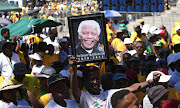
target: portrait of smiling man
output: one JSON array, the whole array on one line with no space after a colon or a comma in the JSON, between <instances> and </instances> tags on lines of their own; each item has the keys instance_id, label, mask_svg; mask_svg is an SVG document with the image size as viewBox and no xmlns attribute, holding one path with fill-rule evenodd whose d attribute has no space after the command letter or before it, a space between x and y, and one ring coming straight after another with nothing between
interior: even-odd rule
<instances>
[{"instance_id":1,"label":"portrait of smiling man","mask_svg":"<svg viewBox=\"0 0 180 108\"><path fill-rule=\"evenodd\" d=\"M78 39L81 41L77 44L76 49L76 54L85 54L100 53L100 52L97 47L97 43L99 40L99 38L101 31L99 23L94 20L86 20L82 21L79 25L78 30Z\"/></svg>"}]
</instances>

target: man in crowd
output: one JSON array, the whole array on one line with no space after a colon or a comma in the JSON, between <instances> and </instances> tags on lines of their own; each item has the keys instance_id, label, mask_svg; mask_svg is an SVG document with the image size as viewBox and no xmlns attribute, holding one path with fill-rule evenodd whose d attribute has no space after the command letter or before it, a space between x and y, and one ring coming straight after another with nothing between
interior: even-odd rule
<instances>
[{"instance_id":1,"label":"man in crowd","mask_svg":"<svg viewBox=\"0 0 180 108\"><path fill-rule=\"evenodd\" d=\"M79 105L74 101L68 99L69 97L69 91L67 87L64 82L65 78L60 74L52 74L48 79L48 84L47 82L50 92L51 92L54 99L53 99L47 104L45 108L63 108L61 107L70 108L79 108Z\"/></svg>"},{"instance_id":2,"label":"man in crowd","mask_svg":"<svg viewBox=\"0 0 180 108\"><path fill-rule=\"evenodd\" d=\"M0 70L2 74L5 79L8 79L12 77L12 73L14 68L14 64L20 62L19 56L15 53L13 51L13 46L11 42L5 42L2 47L2 52L4 53L0 53L0 59L1 57L0 62Z\"/></svg>"},{"instance_id":3,"label":"man in crowd","mask_svg":"<svg viewBox=\"0 0 180 108\"><path fill-rule=\"evenodd\" d=\"M111 98L111 103L113 108L142 108L141 104L138 103L138 99L137 98L133 93L128 90L124 90L126 89L122 90L121 90L114 93Z\"/></svg>"},{"instance_id":4,"label":"man in crowd","mask_svg":"<svg viewBox=\"0 0 180 108\"><path fill-rule=\"evenodd\" d=\"M79 25L78 30L78 38L80 41L76 47L76 54L85 54L98 53L100 52L96 46L98 41L99 41L99 37L101 32L99 23L94 20L84 20L86 21L82 21Z\"/></svg>"},{"instance_id":5,"label":"man in crowd","mask_svg":"<svg viewBox=\"0 0 180 108\"><path fill-rule=\"evenodd\" d=\"M100 89L100 77L99 68L90 66L91 67L85 67L83 71L83 75L84 85L86 89L89 92L82 92L79 88L78 90L77 75L77 66L76 66L78 62L76 57L71 56L69 62L73 68L73 71L71 75L71 79L70 84L72 89L73 95L76 101L80 103L80 107L84 108L101 107L99 106L106 108L111 108L111 98L112 94L113 94L117 91L119 91L123 89L119 89L109 90L105 92L102 92ZM132 86L124 88L125 89L130 90L128 91L134 92L142 89L147 87L147 86L152 84L153 83L158 81L160 76L160 74L156 73L154 73L154 79L146 82L138 83L132 85Z\"/></svg>"}]
</instances>

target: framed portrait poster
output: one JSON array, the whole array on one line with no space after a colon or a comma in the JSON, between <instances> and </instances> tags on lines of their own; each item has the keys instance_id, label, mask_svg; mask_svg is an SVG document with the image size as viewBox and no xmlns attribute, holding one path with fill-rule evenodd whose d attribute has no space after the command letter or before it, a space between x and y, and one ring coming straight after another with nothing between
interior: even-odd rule
<instances>
[{"instance_id":1,"label":"framed portrait poster","mask_svg":"<svg viewBox=\"0 0 180 108\"><path fill-rule=\"evenodd\" d=\"M72 54L76 57L77 57L80 62L89 62L100 61L109 59L108 52L108 44L107 40L106 29L105 18L103 13L99 13L97 14L91 14L78 16L74 16L68 17L68 21L69 29L71 44Z\"/></svg>"}]
</instances>

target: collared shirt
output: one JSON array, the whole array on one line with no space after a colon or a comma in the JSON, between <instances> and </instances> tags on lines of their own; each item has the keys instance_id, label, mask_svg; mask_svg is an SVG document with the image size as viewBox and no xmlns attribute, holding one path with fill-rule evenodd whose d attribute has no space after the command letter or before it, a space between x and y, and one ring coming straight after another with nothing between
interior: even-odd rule
<instances>
[{"instance_id":1,"label":"collared shirt","mask_svg":"<svg viewBox=\"0 0 180 108\"><path fill-rule=\"evenodd\" d=\"M14 64L20 62L20 60L19 56L15 53L13 51L12 56L10 61L9 57L5 56L4 53L0 53L0 71L1 71L3 76L4 76L5 79L8 79L12 77L13 67L14 69Z\"/></svg>"}]
</instances>

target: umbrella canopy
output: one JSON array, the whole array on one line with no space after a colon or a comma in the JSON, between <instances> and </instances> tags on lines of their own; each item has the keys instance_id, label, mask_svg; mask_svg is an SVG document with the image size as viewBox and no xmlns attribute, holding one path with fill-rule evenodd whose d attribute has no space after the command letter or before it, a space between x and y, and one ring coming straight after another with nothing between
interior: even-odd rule
<instances>
[{"instance_id":1,"label":"umbrella canopy","mask_svg":"<svg viewBox=\"0 0 180 108\"><path fill-rule=\"evenodd\" d=\"M0 17L0 24L8 25L12 23L12 22L5 18Z\"/></svg>"},{"instance_id":2,"label":"umbrella canopy","mask_svg":"<svg viewBox=\"0 0 180 108\"><path fill-rule=\"evenodd\" d=\"M116 17L122 17L122 16L119 12L112 10L107 10L105 11L105 15L106 19L108 16L109 18Z\"/></svg>"},{"instance_id":3,"label":"umbrella canopy","mask_svg":"<svg viewBox=\"0 0 180 108\"><path fill-rule=\"evenodd\" d=\"M0 1L0 12L7 11L16 11L21 12L22 10L23 9L16 7L18 6L13 5L3 2Z\"/></svg>"},{"instance_id":4,"label":"umbrella canopy","mask_svg":"<svg viewBox=\"0 0 180 108\"><path fill-rule=\"evenodd\" d=\"M17 34L21 36L22 36L32 33L36 33L41 32L42 28L47 27L53 27L58 26L63 24L58 22L57 22L47 19L28 19L26 20L20 20L17 22L9 25L0 29L0 31L4 28L8 28L10 31L10 39L12 39L13 35L17 35ZM0 36L0 39L2 39L2 36Z\"/></svg>"},{"instance_id":5,"label":"umbrella canopy","mask_svg":"<svg viewBox=\"0 0 180 108\"><path fill-rule=\"evenodd\" d=\"M34 15L35 15L41 10L39 9L34 9L36 10L32 10L25 14L24 15L24 16L31 15L29 16Z\"/></svg>"}]
</instances>

